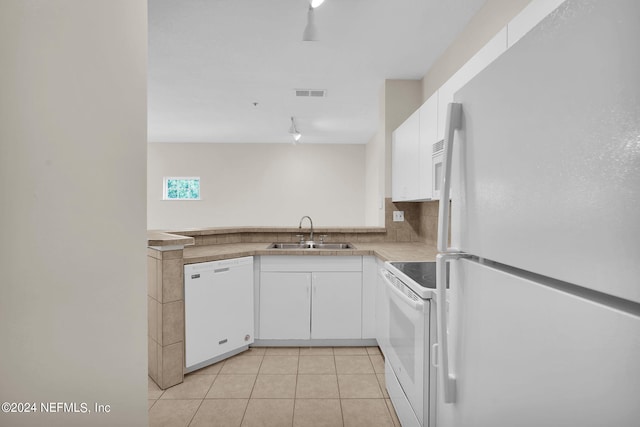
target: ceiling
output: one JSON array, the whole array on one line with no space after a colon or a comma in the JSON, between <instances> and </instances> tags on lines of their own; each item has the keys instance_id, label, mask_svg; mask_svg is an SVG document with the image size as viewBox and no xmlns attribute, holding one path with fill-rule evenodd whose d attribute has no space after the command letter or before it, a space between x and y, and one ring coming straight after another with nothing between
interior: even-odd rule
<instances>
[{"instance_id":1,"label":"ceiling","mask_svg":"<svg viewBox=\"0 0 640 427\"><path fill-rule=\"evenodd\" d=\"M378 128L380 95L384 79L420 79L486 0L328 0L314 11L319 41L302 42L302 34L307 22L308 0L149 0L148 136L149 142L276 143L292 143L289 131L292 115L302 136L300 143L337 143L366 144ZM295 97L295 89L326 89L326 98Z\"/></svg>"}]
</instances>

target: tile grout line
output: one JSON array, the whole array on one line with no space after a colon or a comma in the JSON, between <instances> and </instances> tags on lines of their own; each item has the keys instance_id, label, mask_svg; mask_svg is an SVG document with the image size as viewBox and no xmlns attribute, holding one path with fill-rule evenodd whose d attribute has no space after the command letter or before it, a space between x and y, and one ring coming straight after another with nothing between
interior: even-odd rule
<instances>
[{"instance_id":1,"label":"tile grout line","mask_svg":"<svg viewBox=\"0 0 640 427\"><path fill-rule=\"evenodd\" d=\"M338 391L338 402L339 400L341 418L343 427L345 426L345 422L344 413L342 402L342 398L340 390L340 386L338 376L338 372L336 359L335 348L333 352L334 365L336 373L336 383Z\"/></svg>"},{"instance_id":2,"label":"tile grout line","mask_svg":"<svg viewBox=\"0 0 640 427\"><path fill-rule=\"evenodd\" d=\"M293 427L295 420L296 409L297 397L297 392L298 378L300 374L300 360L301 362L300 348L298 348L298 360L296 374L294 390L293 406L293 410L291 420L291 426Z\"/></svg>"},{"instance_id":3,"label":"tile grout line","mask_svg":"<svg viewBox=\"0 0 640 427\"><path fill-rule=\"evenodd\" d=\"M266 350L265 349L265 353L261 355L261 360L258 369L253 385L249 394L249 398L247 400L247 404L243 413L242 418L240 422L240 427L244 421L250 402L251 404L252 396L257 380L258 375L260 374L260 370L264 361L264 358L266 354Z\"/></svg>"},{"instance_id":4,"label":"tile grout line","mask_svg":"<svg viewBox=\"0 0 640 427\"><path fill-rule=\"evenodd\" d=\"M190 426L193 421L195 417L198 413L203 404L206 399L206 397L213 386L219 375L220 370L221 370L224 365L224 362L215 376L213 380L205 393L198 407L189 421L188 425L186 426Z\"/></svg>"},{"instance_id":5,"label":"tile grout line","mask_svg":"<svg viewBox=\"0 0 640 427\"><path fill-rule=\"evenodd\" d=\"M376 380L377 382L382 395L382 399L388 414L391 426L391 427L395 427L396 425L395 423L393 413L392 415L391 410L387 404L387 400L384 396L384 390L382 390L382 386L378 380L377 374L378 376L378 374L375 370L375 365L373 360L371 360L371 354L369 354L370 361L374 369L374 372L376 376ZM383 359L384 361L384 356Z\"/></svg>"}]
</instances>

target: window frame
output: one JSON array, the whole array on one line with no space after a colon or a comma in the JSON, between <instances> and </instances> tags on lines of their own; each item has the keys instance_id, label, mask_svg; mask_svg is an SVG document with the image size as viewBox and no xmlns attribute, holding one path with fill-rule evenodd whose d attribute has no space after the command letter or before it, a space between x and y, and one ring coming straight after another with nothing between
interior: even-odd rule
<instances>
[{"instance_id":1,"label":"window frame","mask_svg":"<svg viewBox=\"0 0 640 427\"><path fill-rule=\"evenodd\" d=\"M164 176L163 179L163 196L162 201L197 201L201 200L201 180L199 176ZM168 198L168 184L169 180L198 180L198 198Z\"/></svg>"}]
</instances>

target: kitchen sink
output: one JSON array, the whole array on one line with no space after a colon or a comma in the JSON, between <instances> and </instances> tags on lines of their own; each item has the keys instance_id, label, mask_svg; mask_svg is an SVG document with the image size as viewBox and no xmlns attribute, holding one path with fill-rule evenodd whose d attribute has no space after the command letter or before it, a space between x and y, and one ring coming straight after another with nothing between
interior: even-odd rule
<instances>
[{"instance_id":1,"label":"kitchen sink","mask_svg":"<svg viewBox=\"0 0 640 427\"><path fill-rule=\"evenodd\" d=\"M336 243L318 242L306 241L308 242L296 243L273 243L266 248L269 249L325 249L334 250L355 249L351 243Z\"/></svg>"}]
</instances>

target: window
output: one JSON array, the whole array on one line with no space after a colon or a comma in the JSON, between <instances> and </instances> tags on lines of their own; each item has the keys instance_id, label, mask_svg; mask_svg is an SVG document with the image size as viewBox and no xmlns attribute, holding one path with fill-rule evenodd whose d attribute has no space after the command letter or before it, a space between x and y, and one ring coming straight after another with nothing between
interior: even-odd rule
<instances>
[{"instance_id":1,"label":"window","mask_svg":"<svg viewBox=\"0 0 640 427\"><path fill-rule=\"evenodd\" d=\"M200 200L200 177L165 177L163 187L163 200Z\"/></svg>"}]
</instances>

